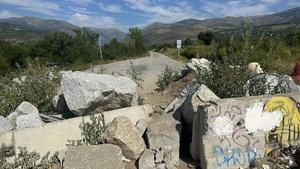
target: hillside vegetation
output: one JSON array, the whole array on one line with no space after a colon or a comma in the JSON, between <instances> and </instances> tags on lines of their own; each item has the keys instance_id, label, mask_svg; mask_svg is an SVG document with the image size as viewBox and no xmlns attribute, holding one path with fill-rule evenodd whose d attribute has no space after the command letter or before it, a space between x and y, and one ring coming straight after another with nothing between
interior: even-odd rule
<instances>
[{"instance_id":1,"label":"hillside vegetation","mask_svg":"<svg viewBox=\"0 0 300 169\"><path fill-rule=\"evenodd\" d=\"M4 75L10 72L19 71L27 69L29 64L34 61L34 65L38 64L42 67L51 67L56 66L66 67L71 67L81 66L101 61L106 62L110 60L118 60L143 55L146 51L146 49L141 32L138 28L130 28L127 36L122 43L115 39L112 39L110 43L103 46L103 59L101 59L98 44L99 34L96 33L86 28L74 30L75 34L74 37L64 32L56 32L41 39L42 40L24 43L15 43L4 41L0 41L0 75Z\"/></svg>"}]
</instances>

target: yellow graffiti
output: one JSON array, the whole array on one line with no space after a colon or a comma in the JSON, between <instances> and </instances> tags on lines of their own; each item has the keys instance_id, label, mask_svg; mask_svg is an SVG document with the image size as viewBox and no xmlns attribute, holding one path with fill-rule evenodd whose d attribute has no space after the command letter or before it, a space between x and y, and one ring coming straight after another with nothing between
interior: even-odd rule
<instances>
[{"instance_id":1,"label":"yellow graffiti","mask_svg":"<svg viewBox=\"0 0 300 169\"><path fill-rule=\"evenodd\" d=\"M271 112L277 110L283 113L283 119L279 127L277 127L267 134L266 138L266 142L269 143L281 143L284 145L289 145L293 141L300 139L300 115L298 107L292 99L288 97L272 97L267 103L264 108L264 112Z\"/></svg>"}]
</instances>

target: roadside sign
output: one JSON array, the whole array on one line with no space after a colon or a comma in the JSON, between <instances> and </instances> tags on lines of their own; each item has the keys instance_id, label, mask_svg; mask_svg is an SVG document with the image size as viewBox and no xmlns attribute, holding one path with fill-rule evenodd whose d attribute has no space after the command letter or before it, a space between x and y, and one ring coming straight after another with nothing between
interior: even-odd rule
<instances>
[{"instance_id":1,"label":"roadside sign","mask_svg":"<svg viewBox=\"0 0 300 169\"><path fill-rule=\"evenodd\" d=\"M180 49L182 44L182 41L181 40L177 40L177 48Z\"/></svg>"}]
</instances>

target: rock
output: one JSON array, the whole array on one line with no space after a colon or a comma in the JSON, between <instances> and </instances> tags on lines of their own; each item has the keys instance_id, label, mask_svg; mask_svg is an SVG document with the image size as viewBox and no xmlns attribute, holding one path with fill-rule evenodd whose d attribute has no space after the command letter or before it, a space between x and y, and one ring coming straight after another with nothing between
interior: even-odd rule
<instances>
[{"instance_id":1,"label":"rock","mask_svg":"<svg viewBox=\"0 0 300 169\"><path fill-rule=\"evenodd\" d=\"M155 153L155 163L161 163L164 159L164 155L165 153L163 149L161 149L161 150Z\"/></svg>"},{"instance_id":2,"label":"rock","mask_svg":"<svg viewBox=\"0 0 300 169\"><path fill-rule=\"evenodd\" d=\"M10 131L14 128L13 127L9 121L9 119L8 121L5 117L1 116L0 117L0 135L3 133Z\"/></svg>"},{"instance_id":3,"label":"rock","mask_svg":"<svg viewBox=\"0 0 300 169\"><path fill-rule=\"evenodd\" d=\"M160 164L156 164L156 169L166 169L166 164L164 163L158 163Z\"/></svg>"},{"instance_id":4,"label":"rock","mask_svg":"<svg viewBox=\"0 0 300 169\"><path fill-rule=\"evenodd\" d=\"M285 93L294 92L298 92L300 91L300 87L295 83L291 77L287 75L283 75L281 76L277 74L273 73L274 74L269 74L265 73L267 74L260 74L248 80L245 86L246 91L245 95L248 96L260 94L258 95L268 95L278 93L278 91L284 92Z\"/></svg>"},{"instance_id":5,"label":"rock","mask_svg":"<svg viewBox=\"0 0 300 169\"><path fill-rule=\"evenodd\" d=\"M43 122L38 114L30 114L26 115L21 115L16 118L16 127L17 129L28 128L32 128L39 127L43 126L44 122Z\"/></svg>"},{"instance_id":6,"label":"rock","mask_svg":"<svg viewBox=\"0 0 300 169\"><path fill-rule=\"evenodd\" d=\"M108 111L102 112L102 114L104 118L105 124L107 124L113 121L113 119L120 116L124 116L130 119L132 123L132 124L136 125L139 120L143 119L147 119L147 121L150 117L150 114L154 112L153 111L152 107L148 104L145 105L128 107L125 108ZM121 110L123 111L120 111Z\"/></svg>"},{"instance_id":7,"label":"rock","mask_svg":"<svg viewBox=\"0 0 300 169\"><path fill-rule=\"evenodd\" d=\"M263 72L263 70L258 62L251 62L250 64L249 62L248 68L252 75L262 74Z\"/></svg>"},{"instance_id":8,"label":"rock","mask_svg":"<svg viewBox=\"0 0 300 169\"><path fill-rule=\"evenodd\" d=\"M146 146L143 139L140 135L139 131L136 129L128 118L123 116L119 116L121 117L116 117L111 123L111 124L106 130L103 136L108 143L119 145L124 155L127 159L134 159L132 160L138 159L145 149Z\"/></svg>"},{"instance_id":9,"label":"rock","mask_svg":"<svg viewBox=\"0 0 300 169\"><path fill-rule=\"evenodd\" d=\"M148 149L146 149L143 153L139 159L138 165L139 163L139 169L154 169L155 167L154 156L154 152Z\"/></svg>"},{"instance_id":10,"label":"rock","mask_svg":"<svg viewBox=\"0 0 300 169\"><path fill-rule=\"evenodd\" d=\"M194 71L198 71L199 69L201 70L205 70L210 71L210 61L204 58L199 59L195 58L192 58L188 64L187 62L186 66L189 67L187 68Z\"/></svg>"},{"instance_id":11,"label":"rock","mask_svg":"<svg viewBox=\"0 0 300 169\"><path fill-rule=\"evenodd\" d=\"M219 97L215 95L215 93L210 90L206 85L202 84L194 93L190 93L184 102L180 109L181 115L184 121L190 124L194 123L193 122L194 116L197 112L198 107L200 106L204 108L205 106L209 105L209 101L213 99L219 99Z\"/></svg>"},{"instance_id":12,"label":"rock","mask_svg":"<svg viewBox=\"0 0 300 169\"><path fill-rule=\"evenodd\" d=\"M176 167L175 168L177 167L174 166L178 166L179 164L178 157L179 159L178 154L179 153L173 150L170 151L166 152L168 153L165 153L164 157L164 161L166 164L166 168L170 168L170 169Z\"/></svg>"},{"instance_id":13,"label":"rock","mask_svg":"<svg viewBox=\"0 0 300 169\"><path fill-rule=\"evenodd\" d=\"M136 124L135 126L138 131L139 131L141 137L143 135L147 128L148 123L148 119L140 119Z\"/></svg>"},{"instance_id":14,"label":"rock","mask_svg":"<svg viewBox=\"0 0 300 169\"><path fill-rule=\"evenodd\" d=\"M179 155L180 137L181 127L180 123L173 118L171 114L167 114L163 113L162 115L155 113L154 112L152 119L148 125L146 133L146 140L149 146L149 149L154 150L152 151L158 152L161 150L165 151L164 152L164 156L169 153L172 152L172 160L168 159L166 165L169 164L174 165L172 164L179 165Z\"/></svg>"},{"instance_id":15,"label":"rock","mask_svg":"<svg viewBox=\"0 0 300 169\"><path fill-rule=\"evenodd\" d=\"M82 146L73 146L68 148L66 152L66 155L64 164L64 168L67 169L123 169L122 158L122 153L121 149L117 146L109 144L100 144L102 145Z\"/></svg>"},{"instance_id":16,"label":"rock","mask_svg":"<svg viewBox=\"0 0 300 169\"><path fill-rule=\"evenodd\" d=\"M17 117L21 115L25 115L34 114L39 115L39 111L38 110L35 106L28 102L22 102L16 109L16 110L7 116L7 118L10 122L12 124L13 128L16 128L17 127L16 122Z\"/></svg>"},{"instance_id":17,"label":"rock","mask_svg":"<svg viewBox=\"0 0 300 169\"><path fill-rule=\"evenodd\" d=\"M69 108L76 116L81 116L93 113L106 111L106 110L110 110L137 105L138 101L137 88L137 84L128 77L115 77L110 75L104 74L98 74L82 72L74 72L72 73L68 73L63 75L61 83L62 88L64 97Z\"/></svg>"},{"instance_id":18,"label":"rock","mask_svg":"<svg viewBox=\"0 0 300 169\"><path fill-rule=\"evenodd\" d=\"M39 112L37 108L33 105L31 103L24 101L26 102L23 102L19 105L15 111L16 112L20 113L21 114L39 114Z\"/></svg>"}]
</instances>

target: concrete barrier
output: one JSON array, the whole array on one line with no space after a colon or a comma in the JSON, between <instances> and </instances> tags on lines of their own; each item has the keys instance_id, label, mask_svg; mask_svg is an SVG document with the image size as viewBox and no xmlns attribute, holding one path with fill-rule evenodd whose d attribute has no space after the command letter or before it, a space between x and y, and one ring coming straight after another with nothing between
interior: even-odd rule
<instances>
[{"instance_id":1,"label":"concrete barrier","mask_svg":"<svg viewBox=\"0 0 300 169\"><path fill-rule=\"evenodd\" d=\"M287 146L291 144L296 144L300 138L300 115L298 106L300 97L300 93L289 94L270 96L250 97L212 100L210 106L203 110L199 108L196 116L194 120L193 133L193 138L190 151L193 158L200 160L202 169L233 169L247 167L251 161L264 156L266 153L270 152L275 145L282 144Z\"/></svg>"},{"instance_id":2,"label":"concrete barrier","mask_svg":"<svg viewBox=\"0 0 300 169\"><path fill-rule=\"evenodd\" d=\"M90 116L85 116L83 117L79 117L46 124L42 127L34 128L27 128L13 131L0 135L0 145L4 144L6 146L10 147L14 147L14 155L18 154L19 150L18 147L26 147L30 151L36 151L42 156L49 152L52 154L58 151L65 150L67 147L68 140L78 140L82 139L81 132L79 127L83 120L88 121L90 120ZM150 105L144 105L142 106L137 106L120 109L115 110L106 112L103 112L106 123L110 122L113 118L121 115L129 117L134 125L138 120L145 118L149 118L149 114L154 112L153 111Z\"/></svg>"}]
</instances>

